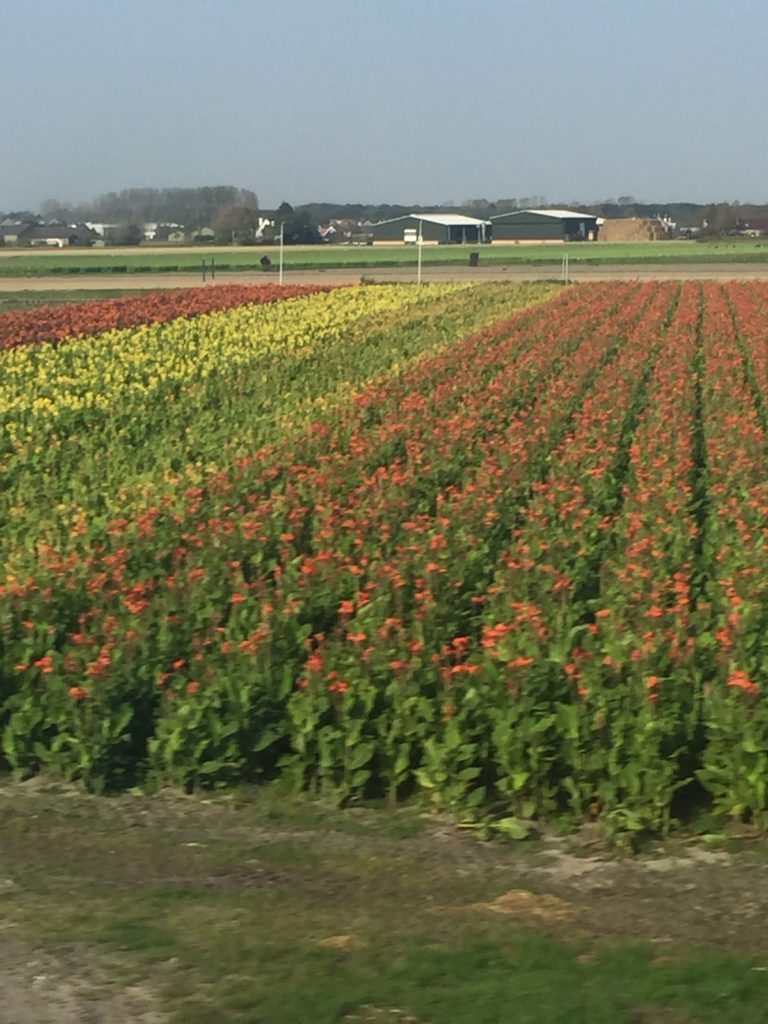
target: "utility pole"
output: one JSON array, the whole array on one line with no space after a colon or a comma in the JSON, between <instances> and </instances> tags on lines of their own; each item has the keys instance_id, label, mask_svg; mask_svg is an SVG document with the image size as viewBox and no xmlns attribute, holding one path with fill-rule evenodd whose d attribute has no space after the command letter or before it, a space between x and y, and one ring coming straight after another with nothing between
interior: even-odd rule
<instances>
[{"instance_id":1,"label":"utility pole","mask_svg":"<svg viewBox=\"0 0 768 1024\"><path fill-rule=\"evenodd\" d=\"M279 284L282 285L284 276L284 220L281 224L280 233L279 265Z\"/></svg>"},{"instance_id":2,"label":"utility pole","mask_svg":"<svg viewBox=\"0 0 768 1024\"><path fill-rule=\"evenodd\" d=\"M423 221L419 219L419 232L417 240L417 284L421 286L422 280L422 258L423 236Z\"/></svg>"}]
</instances>

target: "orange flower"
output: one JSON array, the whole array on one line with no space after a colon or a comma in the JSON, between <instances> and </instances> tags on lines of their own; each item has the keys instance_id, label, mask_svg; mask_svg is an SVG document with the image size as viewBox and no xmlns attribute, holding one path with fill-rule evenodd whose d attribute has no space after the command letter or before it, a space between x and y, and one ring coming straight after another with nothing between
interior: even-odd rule
<instances>
[{"instance_id":1,"label":"orange flower","mask_svg":"<svg viewBox=\"0 0 768 1024\"><path fill-rule=\"evenodd\" d=\"M198 692L200 687L200 683L195 680L190 680L186 685L186 691L189 695L193 695Z\"/></svg>"},{"instance_id":2,"label":"orange flower","mask_svg":"<svg viewBox=\"0 0 768 1024\"><path fill-rule=\"evenodd\" d=\"M69 689L69 695L72 700L76 701L80 701L84 700L88 697L89 693L88 689L84 687L74 686Z\"/></svg>"},{"instance_id":3,"label":"orange flower","mask_svg":"<svg viewBox=\"0 0 768 1024\"><path fill-rule=\"evenodd\" d=\"M727 683L728 687L741 689L750 694L758 694L759 688L749 677L747 673L741 670L735 670L730 675Z\"/></svg>"}]
</instances>

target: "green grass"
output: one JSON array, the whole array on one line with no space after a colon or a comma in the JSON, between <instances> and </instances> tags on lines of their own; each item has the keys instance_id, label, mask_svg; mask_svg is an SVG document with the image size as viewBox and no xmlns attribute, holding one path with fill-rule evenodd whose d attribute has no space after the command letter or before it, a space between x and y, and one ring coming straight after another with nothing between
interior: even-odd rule
<instances>
[{"instance_id":1,"label":"green grass","mask_svg":"<svg viewBox=\"0 0 768 1024\"><path fill-rule=\"evenodd\" d=\"M711 937L702 923L700 946L692 941L658 949L634 923L655 914L654 934L663 934L675 909L660 895L657 907L629 891L619 916L628 926L602 935L575 919L550 923L500 915L471 907L513 888L528 889L524 871L537 854L500 846L485 850L454 830L422 817L415 809L364 808L343 812L324 804L288 796L280 787L221 795L211 801L137 796L106 800L38 786L0 788L0 877L15 884L0 895L6 937L52 952L78 949L80 958L119 966L120 981L148 980L177 1024L333 1024L354 1013L358 1021L404 1023L383 1011L398 1008L424 1024L757 1024L765 1020L768 980L758 948L748 954L702 947ZM347 948L325 948L319 943L332 936L351 936ZM606 895L579 891L566 899L602 900Z\"/></svg>"},{"instance_id":2,"label":"green grass","mask_svg":"<svg viewBox=\"0 0 768 1024\"><path fill-rule=\"evenodd\" d=\"M94 300L100 300L128 295L138 295L145 291L152 291L156 289L116 289L84 289L24 290L0 292L0 313L13 310L22 310L47 305L57 305L67 303L78 303Z\"/></svg>"},{"instance_id":3,"label":"green grass","mask_svg":"<svg viewBox=\"0 0 768 1024\"><path fill-rule=\"evenodd\" d=\"M673 263L701 264L743 262L768 262L768 243L749 239L728 240L701 243L688 241L632 243L574 243L564 247L556 245L450 246L426 246L422 253L426 265L466 265L470 251L480 251L480 265L559 265L566 248L572 264ZM42 276L51 274L122 273L200 271L202 260L214 260L218 271L261 271L259 260L267 254L276 266L278 255L275 247L218 248L165 251L156 248L109 250L76 250L52 253L15 253L9 250L0 253L0 276ZM357 247L329 246L294 246L285 249L285 267L289 270L312 269L362 269L415 263L416 253L412 247L394 246Z\"/></svg>"}]
</instances>

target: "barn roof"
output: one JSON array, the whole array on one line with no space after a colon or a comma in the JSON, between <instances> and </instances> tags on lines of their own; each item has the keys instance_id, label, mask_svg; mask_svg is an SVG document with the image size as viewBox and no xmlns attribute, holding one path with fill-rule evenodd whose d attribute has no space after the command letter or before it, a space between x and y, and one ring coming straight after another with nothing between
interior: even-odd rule
<instances>
[{"instance_id":1,"label":"barn roof","mask_svg":"<svg viewBox=\"0 0 768 1024\"><path fill-rule=\"evenodd\" d=\"M406 220L414 219L445 226L478 226L489 222L462 214L452 213L412 213L405 215L378 222L374 227Z\"/></svg>"},{"instance_id":2,"label":"barn roof","mask_svg":"<svg viewBox=\"0 0 768 1024\"><path fill-rule=\"evenodd\" d=\"M523 214L532 214L549 217L560 220L565 219L596 219L594 215L561 209L526 209L522 210L511 210L504 213L493 216L490 220L512 217Z\"/></svg>"},{"instance_id":3,"label":"barn roof","mask_svg":"<svg viewBox=\"0 0 768 1024\"><path fill-rule=\"evenodd\" d=\"M71 235L76 233L77 229L70 226L58 224L51 224L47 225L35 225L28 233L28 237L33 239L54 238L67 238Z\"/></svg>"}]
</instances>

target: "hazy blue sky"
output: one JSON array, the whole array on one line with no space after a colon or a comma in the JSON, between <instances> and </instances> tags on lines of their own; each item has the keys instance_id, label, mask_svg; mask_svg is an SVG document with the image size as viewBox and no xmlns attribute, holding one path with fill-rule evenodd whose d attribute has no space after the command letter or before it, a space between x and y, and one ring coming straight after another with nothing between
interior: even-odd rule
<instances>
[{"instance_id":1,"label":"hazy blue sky","mask_svg":"<svg viewBox=\"0 0 768 1024\"><path fill-rule=\"evenodd\" d=\"M591 200L628 193L645 200L768 200L768 134L766 130L768 3L759 0L0 0L0 96L0 210L36 206L45 198L79 200L130 186L231 184L256 190L262 206L318 200L420 203L544 195L551 201Z\"/></svg>"}]
</instances>

